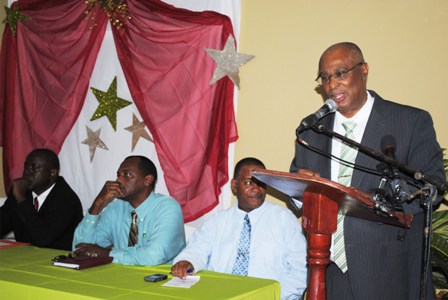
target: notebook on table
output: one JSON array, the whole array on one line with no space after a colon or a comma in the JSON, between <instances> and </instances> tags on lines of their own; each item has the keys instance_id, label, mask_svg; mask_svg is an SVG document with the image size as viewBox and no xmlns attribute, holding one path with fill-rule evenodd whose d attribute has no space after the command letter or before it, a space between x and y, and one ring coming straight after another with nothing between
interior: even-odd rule
<instances>
[{"instance_id":1,"label":"notebook on table","mask_svg":"<svg viewBox=\"0 0 448 300\"><path fill-rule=\"evenodd\" d=\"M111 263L113 261L113 257L87 257L89 256L76 257L62 255L54 258L53 261L53 265L56 266L74 269L80 270L88 268L102 265Z\"/></svg>"}]
</instances>

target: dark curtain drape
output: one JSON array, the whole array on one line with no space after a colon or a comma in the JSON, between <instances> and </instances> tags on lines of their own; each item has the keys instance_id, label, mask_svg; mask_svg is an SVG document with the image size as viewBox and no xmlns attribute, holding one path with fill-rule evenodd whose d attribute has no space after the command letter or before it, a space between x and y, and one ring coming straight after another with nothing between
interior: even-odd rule
<instances>
[{"instance_id":1,"label":"dark curtain drape","mask_svg":"<svg viewBox=\"0 0 448 300\"><path fill-rule=\"evenodd\" d=\"M237 139L233 102L233 83L225 77L213 85L209 85L216 63L205 53L204 48L222 49L229 35L234 33L229 18L214 12L193 12L171 6L160 1L137 1L127 0L129 18L122 30L112 27L119 59L135 104L153 136L158 156L169 192L181 204L186 222L194 220L216 206L222 185L228 181L228 145ZM10 28L6 26L2 45L0 78L1 132L1 142L4 152L3 160L6 189L13 178L20 176L25 156L34 148L47 147L58 152L81 111L89 85L89 81L106 28L108 19L104 11L97 7L85 18L83 13L86 7L85 1L75 0L21 0L14 3L12 8L19 6L20 13L30 18L18 23L16 36L12 35Z\"/></svg>"}]
</instances>

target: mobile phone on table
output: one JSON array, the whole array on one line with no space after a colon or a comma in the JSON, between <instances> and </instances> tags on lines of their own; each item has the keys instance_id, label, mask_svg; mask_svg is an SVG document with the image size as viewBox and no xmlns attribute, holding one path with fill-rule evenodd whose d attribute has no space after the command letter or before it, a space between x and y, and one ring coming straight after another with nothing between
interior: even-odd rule
<instances>
[{"instance_id":1,"label":"mobile phone on table","mask_svg":"<svg viewBox=\"0 0 448 300\"><path fill-rule=\"evenodd\" d=\"M156 282L160 281L165 280L167 279L167 275L163 274L153 274L144 277L144 280L150 282Z\"/></svg>"}]
</instances>

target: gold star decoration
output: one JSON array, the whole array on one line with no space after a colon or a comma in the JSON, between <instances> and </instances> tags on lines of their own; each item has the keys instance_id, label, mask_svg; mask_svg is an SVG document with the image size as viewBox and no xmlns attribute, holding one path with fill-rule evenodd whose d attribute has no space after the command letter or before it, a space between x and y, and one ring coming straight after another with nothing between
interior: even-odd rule
<instances>
[{"instance_id":1,"label":"gold star decoration","mask_svg":"<svg viewBox=\"0 0 448 300\"><path fill-rule=\"evenodd\" d=\"M106 116L116 132L117 120L117 111L133 103L118 97L117 96L117 80L116 75L106 93L95 88L91 87L93 93L99 102L99 105L95 112L90 120L91 121L98 119L104 116Z\"/></svg>"},{"instance_id":2,"label":"gold star decoration","mask_svg":"<svg viewBox=\"0 0 448 300\"><path fill-rule=\"evenodd\" d=\"M212 58L216 62L217 66L211 79L210 84L214 83L220 79L225 76L229 76L233 83L239 88L240 79L239 78L239 67L240 67L255 57L256 56L236 52L234 37L231 34L227 40L227 41L223 50L219 50L206 48L205 50Z\"/></svg>"},{"instance_id":3,"label":"gold star decoration","mask_svg":"<svg viewBox=\"0 0 448 300\"><path fill-rule=\"evenodd\" d=\"M86 5L86 9L84 11L84 15L90 18L91 25L90 29L97 25L96 22L98 12L97 7L101 8L105 12L112 24L114 26L118 29L124 29L126 21L132 18L128 15L128 8L125 0L85 0Z\"/></svg>"},{"instance_id":4,"label":"gold star decoration","mask_svg":"<svg viewBox=\"0 0 448 300\"><path fill-rule=\"evenodd\" d=\"M146 126L144 122L140 122L137 117L133 113L133 123L131 126L124 128L127 130L131 132L132 132L132 151L133 151L137 143L140 138L144 138L148 140L149 141L153 142L153 141L146 130L145 131L145 126Z\"/></svg>"},{"instance_id":5,"label":"gold star decoration","mask_svg":"<svg viewBox=\"0 0 448 300\"><path fill-rule=\"evenodd\" d=\"M87 126L86 125L87 134L88 138L81 142L89 146L90 156L90 161L91 163L93 159L96 151L96 148L100 148L105 150L109 150L105 143L101 140L99 136L100 136L101 128L94 132Z\"/></svg>"},{"instance_id":6,"label":"gold star decoration","mask_svg":"<svg viewBox=\"0 0 448 300\"><path fill-rule=\"evenodd\" d=\"M4 6L6 16L2 23L6 24L10 24L9 25L14 36L16 35L17 25L18 21L23 21L29 18L28 16L21 14L20 13L18 7L12 9L8 8L10 7Z\"/></svg>"}]
</instances>

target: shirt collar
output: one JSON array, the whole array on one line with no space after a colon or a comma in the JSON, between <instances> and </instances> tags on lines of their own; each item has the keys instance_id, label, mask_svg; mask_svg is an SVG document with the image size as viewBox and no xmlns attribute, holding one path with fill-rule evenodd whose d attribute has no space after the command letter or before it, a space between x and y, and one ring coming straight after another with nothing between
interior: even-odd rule
<instances>
[{"instance_id":1,"label":"shirt collar","mask_svg":"<svg viewBox=\"0 0 448 300\"><path fill-rule=\"evenodd\" d=\"M234 204L237 214L243 218L244 218L245 215L248 214L250 219L258 218L258 216L262 214L262 213L266 208L268 206L266 198L265 200L261 206L253 210L248 213L242 210L238 207L238 199Z\"/></svg>"},{"instance_id":2,"label":"shirt collar","mask_svg":"<svg viewBox=\"0 0 448 300\"><path fill-rule=\"evenodd\" d=\"M56 183L56 181L54 184L49 187L49 188L39 195L37 194L33 191L32 192L33 199L37 197L38 197L39 201L39 205L40 207L45 200L54 187Z\"/></svg>"},{"instance_id":3,"label":"shirt collar","mask_svg":"<svg viewBox=\"0 0 448 300\"><path fill-rule=\"evenodd\" d=\"M152 200L155 198L155 194L154 191L150 193L150 195L136 208L134 208L128 201L122 200L120 201L125 201L127 205L126 205L129 211L129 215L132 211L135 211L137 214L139 218L143 218L149 210L149 208L152 202L155 202L150 200Z\"/></svg>"},{"instance_id":4,"label":"shirt collar","mask_svg":"<svg viewBox=\"0 0 448 300\"><path fill-rule=\"evenodd\" d=\"M370 94L367 90L367 98L366 102L363 106L353 117L349 118L344 117L339 111L336 111L335 116L335 124L334 122L336 132L341 132L343 122L352 121L356 123L356 130L362 131L363 133L365 128L373 106L374 100L374 99Z\"/></svg>"}]
</instances>

